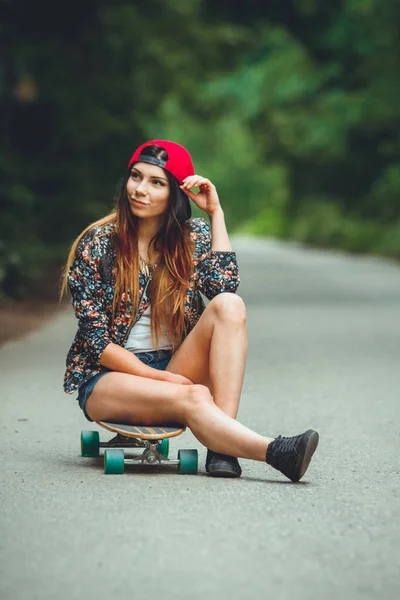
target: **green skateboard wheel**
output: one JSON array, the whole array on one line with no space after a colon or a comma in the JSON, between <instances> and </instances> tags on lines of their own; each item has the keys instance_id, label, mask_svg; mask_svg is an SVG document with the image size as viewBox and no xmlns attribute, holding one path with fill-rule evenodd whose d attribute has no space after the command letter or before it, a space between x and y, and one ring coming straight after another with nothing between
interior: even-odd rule
<instances>
[{"instance_id":1,"label":"green skateboard wheel","mask_svg":"<svg viewBox=\"0 0 400 600\"><path fill-rule=\"evenodd\" d=\"M197 474L198 470L198 454L197 450L182 449L178 451L178 455L177 457L179 461L178 470L178 474Z\"/></svg>"},{"instance_id":2,"label":"green skateboard wheel","mask_svg":"<svg viewBox=\"0 0 400 600\"><path fill-rule=\"evenodd\" d=\"M124 474L124 451L121 449L107 449L104 454L104 474Z\"/></svg>"},{"instance_id":3,"label":"green skateboard wheel","mask_svg":"<svg viewBox=\"0 0 400 600\"><path fill-rule=\"evenodd\" d=\"M99 455L100 442L99 437L99 432L95 431L81 431L81 455L85 457L98 457Z\"/></svg>"},{"instance_id":4,"label":"green skateboard wheel","mask_svg":"<svg viewBox=\"0 0 400 600\"><path fill-rule=\"evenodd\" d=\"M158 446L158 450L161 455L167 458L168 458L169 452L169 439L167 438L161 441Z\"/></svg>"}]
</instances>

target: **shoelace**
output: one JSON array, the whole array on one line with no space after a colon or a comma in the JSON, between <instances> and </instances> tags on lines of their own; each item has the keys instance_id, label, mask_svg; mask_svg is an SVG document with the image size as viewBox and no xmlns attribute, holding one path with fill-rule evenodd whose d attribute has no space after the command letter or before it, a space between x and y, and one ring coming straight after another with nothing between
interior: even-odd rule
<instances>
[{"instance_id":1,"label":"shoelace","mask_svg":"<svg viewBox=\"0 0 400 600\"><path fill-rule=\"evenodd\" d=\"M280 452L286 452L284 453L292 452L296 447L298 440L302 437L303 433L299 435L290 437L286 437L278 436L275 441L279 441L279 445L278 448Z\"/></svg>"}]
</instances>

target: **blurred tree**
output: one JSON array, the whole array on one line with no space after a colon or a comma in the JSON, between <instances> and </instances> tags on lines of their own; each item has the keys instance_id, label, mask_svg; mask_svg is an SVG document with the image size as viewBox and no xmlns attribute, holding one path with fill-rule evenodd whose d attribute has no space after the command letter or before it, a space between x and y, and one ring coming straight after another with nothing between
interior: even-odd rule
<instances>
[{"instance_id":1,"label":"blurred tree","mask_svg":"<svg viewBox=\"0 0 400 600\"><path fill-rule=\"evenodd\" d=\"M24 295L30 281L39 278L51 262L64 260L68 245L81 229L110 209L115 186L135 146L151 137L170 138L187 145L193 153L198 171L216 181L230 227L244 226L250 231L290 237L309 242L400 256L399 66L400 47L398 29L400 5L398 0L348 0L323 4L314 0L260 1L162 0L135 1L71 0L66 6L49 0L0 2L2 52L0 60L0 186L2 217L0 224L0 293L7 296Z\"/></svg>"}]
</instances>

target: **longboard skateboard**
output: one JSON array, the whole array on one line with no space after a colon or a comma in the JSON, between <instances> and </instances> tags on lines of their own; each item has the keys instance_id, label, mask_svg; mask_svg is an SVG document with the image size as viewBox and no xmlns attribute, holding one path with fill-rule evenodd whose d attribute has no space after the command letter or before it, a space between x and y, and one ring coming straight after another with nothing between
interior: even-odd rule
<instances>
[{"instance_id":1,"label":"longboard skateboard","mask_svg":"<svg viewBox=\"0 0 400 600\"><path fill-rule=\"evenodd\" d=\"M120 424L102 421L97 421L98 425L117 434L112 439L106 442L100 442L99 431L81 431L81 454L85 457L100 457L100 448L105 448L104 457L104 473L109 474L123 474L125 464L144 464L148 465L173 464L178 465L178 474L197 474L198 468L198 450L179 449L176 460L168 458L169 450L169 438L178 436L185 431L185 427L181 425L171 425L162 427ZM131 449L143 449L142 454L132 454ZM129 456L125 456L125 450L129 450Z\"/></svg>"}]
</instances>

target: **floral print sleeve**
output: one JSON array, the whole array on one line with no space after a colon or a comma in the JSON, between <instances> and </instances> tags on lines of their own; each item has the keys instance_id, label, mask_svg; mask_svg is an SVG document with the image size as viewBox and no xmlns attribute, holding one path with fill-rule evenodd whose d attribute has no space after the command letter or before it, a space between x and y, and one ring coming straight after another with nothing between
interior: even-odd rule
<instances>
[{"instance_id":1,"label":"floral print sleeve","mask_svg":"<svg viewBox=\"0 0 400 600\"><path fill-rule=\"evenodd\" d=\"M210 300L217 295L224 292L236 292L240 282L236 253L232 251L211 251L211 229L209 224L204 219L196 218L192 220L192 238L196 243L196 248L194 260L195 267L194 272L194 279L199 290Z\"/></svg>"},{"instance_id":2,"label":"floral print sleeve","mask_svg":"<svg viewBox=\"0 0 400 600\"><path fill-rule=\"evenodd\" d=\"M93 362L99 364L101 354L111 341L109 333L109 320L105 307L105 294L99 270L101 255L101 246L97 237L93 237L93 232L89 231L80 241L77 247L74 261L71 266L68 276L68 282L72 298L72 304L74 308L75 314L79 321L79 333L84 342L84 350Z\"/></svg>"}]
</instances>

